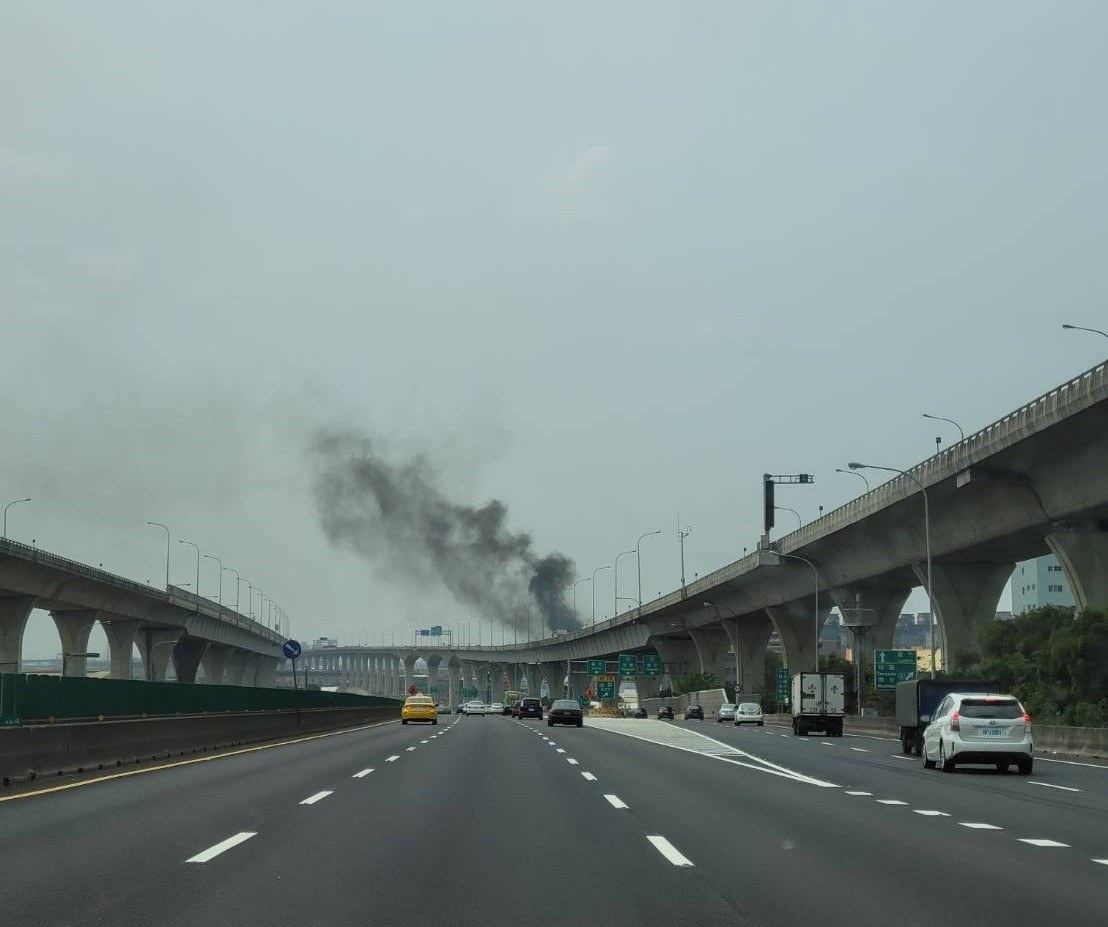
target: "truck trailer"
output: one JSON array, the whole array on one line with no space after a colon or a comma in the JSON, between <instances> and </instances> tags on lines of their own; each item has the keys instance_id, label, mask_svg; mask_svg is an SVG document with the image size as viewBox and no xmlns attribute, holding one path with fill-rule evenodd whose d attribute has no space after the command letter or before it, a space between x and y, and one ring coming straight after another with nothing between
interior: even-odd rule
<instances>
[{"instance_id":1,"label":"truck trailer","mask_svg":"<svg viewBox=\"0 0 1108 927\"><path fill-rule=\"evenodd\" d=\"M843 737L843 721L845 713L845 675L838 673L797 673L792 676L791 685L792 722L794 735L805 736L814 731L821 732L830 737Z\"/></svg>"}]
</instances>

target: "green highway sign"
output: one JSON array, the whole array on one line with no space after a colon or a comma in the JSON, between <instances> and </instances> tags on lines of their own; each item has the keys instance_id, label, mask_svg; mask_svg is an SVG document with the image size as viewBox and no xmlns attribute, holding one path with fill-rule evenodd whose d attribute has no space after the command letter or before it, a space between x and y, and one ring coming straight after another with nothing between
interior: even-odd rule
<instances>
[{"instance_id":1,"label":"green highway sign","mask_svg":"<svg viewBox=\"0 0 1108 927\"><path fill-rule=\"evenodd\" d=\"M603 675L606 671L606 660L602 659L588 659L587 664L587 673L592 676Z\"/></svg>"},{"instance_id":2,"label":"green highway sign","mask_svg":"<svg viewBox=\"0 0 1108 927\"><path fill-rule=\"evenodd\" d=\"M615 676L599 676L597 679L597 698L601 700L615 698Z\"/></svg>"},{"instance_id":3,"label":"green highway sign","mask_svg":"<svg viewBox=\"0 0 1108 927\"><path fill-rule=\"evenodd\" d=\"M588 710L589 706L589 700L586 696L582 695L577 698L578 703L583 711Z\"/></svg>"},{"instance_id":4,"label":"green highway sign","mask_svg":"<svg viewBox=\"0 0 1108 927\"><path fill-rule=\"evenodd\" d=\"M637 675L638 667L638 662L635 654L619 654L619 672L621 676L632 677Z\"/></svg>"},{"instance_id":5,"label":"green highway sign","mask_svg":"<svg viewBox=\"0 0 1108 927\"><path fill-rule=\"evenodd\" d=\"M661 676L663 667L661 657L656 654L645 654L643 657L643 673L647 676Z\"/></svg>"},{"instance_id":6,"label":"green highway sign","mask_svg":"<svg viewBox=\"0 0 1108 927\"><path fill-rule=\"evenodd\" d=\"M875 650L875 669L874 676L876 689L883 690L895 689L899 682L913 680L917 677L917 653L913 650Z\"/></svg>"},{"instance_id":7,"label":"green highway sign","mask_svg":"<svg viewBox=\"0 0 1108 927\"><path fill-rule=\"evenodd\" d=\"M776 699L779 709L788 704L790 696L789 687L789 670L785 667L779 667L776 671Z\"/></svg>"}]
</instances>

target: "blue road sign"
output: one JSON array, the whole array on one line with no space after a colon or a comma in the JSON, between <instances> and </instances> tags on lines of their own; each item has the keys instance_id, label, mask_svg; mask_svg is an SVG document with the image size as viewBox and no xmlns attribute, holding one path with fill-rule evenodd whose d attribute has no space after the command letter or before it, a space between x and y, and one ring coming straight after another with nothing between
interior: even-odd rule
<instances>
[{"instance_id":1,"label":"blue road sign","mask_svg":"<svg viewBox=\"0 0 1108 927\"><path fill-rule=\"evenodd\" d=\"M302 651L301 644L293 638L284 643L282 650L286 658L295 660L299 657Z\"/></svg>"}]
</instances>

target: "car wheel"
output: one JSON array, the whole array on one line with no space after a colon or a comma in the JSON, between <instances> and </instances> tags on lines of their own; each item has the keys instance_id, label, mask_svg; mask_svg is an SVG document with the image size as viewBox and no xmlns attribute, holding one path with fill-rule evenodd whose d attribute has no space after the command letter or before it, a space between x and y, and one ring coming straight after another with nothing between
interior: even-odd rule
<instances>
[{"instance_id":1,"label":"car wheel","mask_svg":"<svg viewBox=\"0 0 1108 927\"><path fill-rule=\"evenodd\" d=\"M576 727L580 728L583 727L583 720L580 720L576 722Z\"/></svg>"},{"instance_id":2,"label":"car wheel","mask_svg":"<svg viewBox=\"0 0 1108 927\"><path fill-rule=\"evenodd\" d=\"M936 765L935 761L929 759L926 751L926 747L921 747L920 754L922 758L923 767L926 769L934 769Z\"/></svg>"},{"instance_id":3,"label":"car wheel","mask_svg":"<svg viewBox=\"0 0 1108 927\"><path fill-rule=\"evenodd\" d=\"M430 722L434 725L437 725L437 717L436 719L434 719Z\"/></svg>"},{"instance_id":4,"label":"car wheel","mask_svg":"<svg viewBox=\"0 0 1108 927\"><path fill-rule=\"evenodd\" d=\"M402 725L407 725L408 721L407 719L402 719Z\"/></svg>"},{"instance_id":5,"label":"car wheel","mask_svg":"<svg viewBox=\"0 0 1108 927\"><path fill-rule=\"evenodd\" d=\"M764 726L764 721L759 721L758 723L757 721L757 726L761 727Z\"/></svg>"},{"instance_id":6,"label":"car wheel","mask_svg":"<svg viewBox=\"0 0 1108 927\"><path fill-rule=\"evenodd\" d=\"M939 764L943 772L953 772L956 767L956 761L952 758L947 758L945 754L945 748L942 742L940 740L939 749Z\"/></svg>"},{"instance_id":7,"label":"car wheel","mask_svg":"<svg viewBox=\"0 0 1108 927\"><path fill-rule=\"evenodd\" d=\"M1033 771L1033 760L1030 756L1025 759L1019 760L1017 764L1018 773L1021 775L1031 775Z\"/></svg>"}]
</instances>

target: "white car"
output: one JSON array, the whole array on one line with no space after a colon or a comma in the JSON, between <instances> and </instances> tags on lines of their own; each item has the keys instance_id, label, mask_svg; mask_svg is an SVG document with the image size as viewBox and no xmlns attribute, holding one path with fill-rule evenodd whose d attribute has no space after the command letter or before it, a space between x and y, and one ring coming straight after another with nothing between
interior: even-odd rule
<instances>
[{"instance_id":1,"label":"white car","mask_svg":"<svg viewBox=\"0 0 1108 927\"><path fill-rule=\"evenodd\" d=\"M746 724L754 724L758 726L764 726L764 716L760 703L747 702L745 703L740 703L735 707L734 714L734 725L739 726Z\"/></svg>"},{"instance_id":2,"label":"white car","mask_svg":"<svg viewBox=\"0 0 1108 927\"><path fill-rule=\"evenodd\" d=\"M1030 716L1015 697L1001 694L951 693L941 702L925 728L921 753L924 767L929 769L937 767L949 773L959 764L994 764L998 771L1004 772L1014 763L1021 775L1030 775L1033 769L1033 745Z\"/></svg>"},{"instance_id":3,"label":"white car","mask_svg":"<svg viewBox=\"0 0 1108 927\"><path fill-rule=\"evenodd\" d=\"M487 703L484 707L485 714L498 715L502 714L502 704L493 702L494 703Z\"/></svg>"},{"instance_id":4,"label":"white car","mask_svg":"<svg viewBox=\"0 0 1108 927\"><path fill-rule=\"evenodd\" d=\"M484 716L485 712L485 707L483 703L479 701L469 701L464 706L463 712L466 716L473 715L480 715Z\"/></svg>"}]
</instances>

